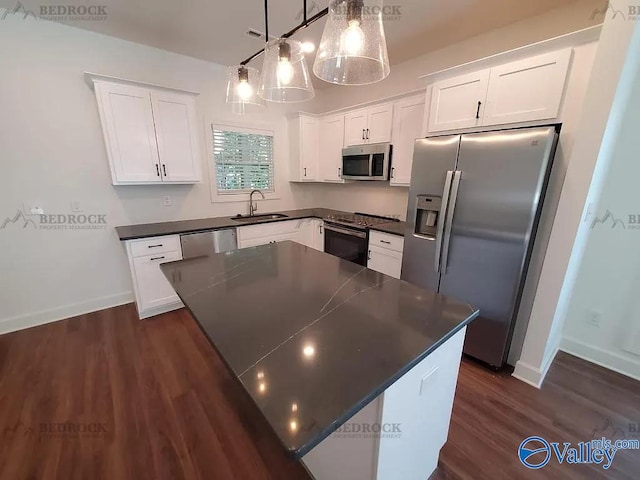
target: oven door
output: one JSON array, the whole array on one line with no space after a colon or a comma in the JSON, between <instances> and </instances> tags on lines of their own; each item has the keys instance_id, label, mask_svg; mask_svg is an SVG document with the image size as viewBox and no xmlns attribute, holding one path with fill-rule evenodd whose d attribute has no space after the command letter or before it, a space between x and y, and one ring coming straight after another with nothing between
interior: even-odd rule
<instances>
[{"instance_id":1,"label":"oven door","mask_svg":"<svg viewBox=\"0 0 640 480\"><path fill-rule=\"evenodd\" d=\"M342 179L363 180L367 180L371 179L371 167L372 155L367 153L362 153L358 154L349 154L343 155L342 170Z\"/></svg>"},{"instance_id":2,"label":"oven door","mask_svg":"<svg viewBox=\"0 0 640 480\"><path fill-rule=\"evenodd\" d=\"M325 222L324 229L324 252L363 266L367 265L367 255L368 241L366 232L345 227L331 224Z\"/></svg>"}]
</instances>

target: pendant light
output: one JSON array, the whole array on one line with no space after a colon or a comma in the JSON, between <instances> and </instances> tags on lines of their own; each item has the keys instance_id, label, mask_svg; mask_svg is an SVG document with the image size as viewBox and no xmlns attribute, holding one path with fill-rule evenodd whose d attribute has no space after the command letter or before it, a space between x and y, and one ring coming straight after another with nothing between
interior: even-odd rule
<instances>
[{"instance_id":1,"label":"pendant light","mask_svg":"<svg viewBox=\"0 0 640 480\"><path fill-rule=\"evenodd\" d=\"M261 83L258 94L262 99L272 102L286 103L299 102L310 100L314 97L315 93L307 66L303 48L300 42L287 38L280 38L269 41L265 49Z\"/></svg>"},{"instance_id":2,"label":"pendant light","mask_svg":"<svg viewBox=\"0 0 640 480\"><path fill-rule=\"evenodd\" d=\"M265 106L265 102L258 94L260 75L256 69L241 64L228 68L228 77L226 97L227 104L230 104L233 112L239 114L243 114L259 110Z\"/></svg>"},{"instance_id":3,"label":"pendant light","mask_svg":"<svg viewBox=\"0 0 640 480\"><path fill-rule=\"evenodd\" d=\"M313 67L314 74L320 79L334 84L347 85L362 85L378 82L387 77L390 71L386 42L382 18L382 0L333 0L329 7L329 12Z\"/></svg>"}]
</instances>

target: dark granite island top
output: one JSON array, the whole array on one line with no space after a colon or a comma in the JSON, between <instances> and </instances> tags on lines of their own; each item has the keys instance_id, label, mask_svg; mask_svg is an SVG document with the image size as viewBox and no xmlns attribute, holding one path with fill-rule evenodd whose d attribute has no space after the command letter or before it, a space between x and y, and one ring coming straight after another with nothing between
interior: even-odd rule
<instances>
[{"instance_id":1,"label":"dark granite island top","mask_svg":"<svg viewBox=\"0 0 640 480\"><path fill-rule=\"evenodd\" d=\"M477 310L467 305L293 242L289 241L163 264L161 268L214 347L254 401L285 446L296 458L300 458L477 316Z\"/></svg>"}]
</instances>

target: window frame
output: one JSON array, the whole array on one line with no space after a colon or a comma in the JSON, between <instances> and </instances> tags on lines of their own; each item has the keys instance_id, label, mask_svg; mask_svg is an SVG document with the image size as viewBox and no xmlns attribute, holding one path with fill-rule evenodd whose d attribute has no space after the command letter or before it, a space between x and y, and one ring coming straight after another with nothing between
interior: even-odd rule
<instances>
[{"instance_id":1,"label":"window frame","mask_svg":"<svg viewBox=\"0 0 640 480\"><path fill-rule=\"evenodd\" d=\"M216 120L215 119L205 121L205 132L207 157L206 159L209 172L210 184L211 203L238 202L245 202L249 201L249 192L245 191L235 193L230 191L227 193L219 193L217 187L217 174L213 143L213 131L214 129L261 135L267 135L272 137L273 179L273 191L269 192L264 192L265 200L279 199L278 188L278 171L276 159L276 146L277 140L275 131L272 126L265 124L240 124L223 120Z\"/></svg>"}]
</instances>

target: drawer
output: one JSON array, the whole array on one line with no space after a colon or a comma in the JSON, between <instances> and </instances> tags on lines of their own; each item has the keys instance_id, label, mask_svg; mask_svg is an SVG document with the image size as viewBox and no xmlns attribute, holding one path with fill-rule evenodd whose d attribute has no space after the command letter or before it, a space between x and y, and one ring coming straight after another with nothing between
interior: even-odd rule
<instances>
[{"instance_id":1,"label":"drawer","mask_svg":"<svg viewBox=\"0 0 640 480\"><path fill-rule=\"evenodd\" d=\"M369 238L369 246L375 246L388 249L397 252L402 253L403 249L404 241L404 237L396 235L379 232L375 231L371 231Z\"/></svg>"},{"instance_id":2,"label":"drawer","mask_svg":"<svg viewBox=\"0 0 640 480\"><path fill-rule=\"evenodd\" d=\"M305 219L297 220L290 220L273 222L262 224L237 227L238 239L243 242L249 240L280 235L299 231L299 230Z\"/></svg>"},{"instance_id":3,"label":"drawer","mask_svg":"<svg viewBox=\"0 0 640 480\"><path fill-rule=\"evenodd\" d=\"M163 253L175 252L176 251L181 252L180 239L179 235L169 235L167 236L163 236L130 241L129 245L132 258Z\"/></svg>"}]
</instances>

